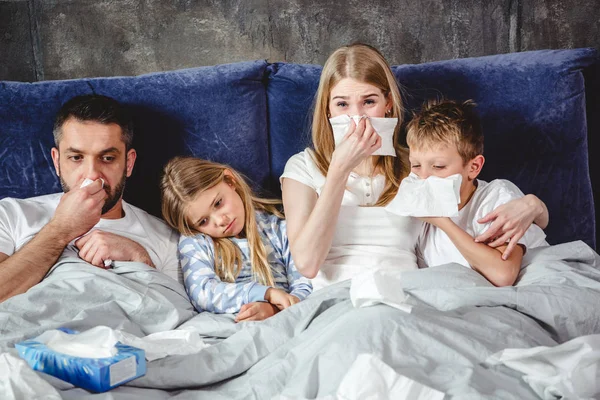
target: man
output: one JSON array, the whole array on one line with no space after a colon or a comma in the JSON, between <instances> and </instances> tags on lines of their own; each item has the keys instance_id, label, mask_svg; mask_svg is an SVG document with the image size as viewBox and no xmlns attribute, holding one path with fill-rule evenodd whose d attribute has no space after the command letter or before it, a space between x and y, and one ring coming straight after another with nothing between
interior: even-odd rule
<instances>
[{"instance_id":1,"label":"man","mask_svg":"<svg viewBox=\"0 0 600 400\"><path fill-rule=\"evenodd\" d=\"M63 105L56 118L54 129L55 147L51 151L52 160L64 192L27 199L0 199L0 301L24 292L41 281L56 262L65 257L78 257L97 267L109 267L113 261L139 261L155 268L178 280L177 235L165 223L122 200L126 179L131 175L136 159L136 152L132 147L133 134L131 120L128 114L116 100L105 96L86 95L73 98Z\"/></svg>"}]
</instances>

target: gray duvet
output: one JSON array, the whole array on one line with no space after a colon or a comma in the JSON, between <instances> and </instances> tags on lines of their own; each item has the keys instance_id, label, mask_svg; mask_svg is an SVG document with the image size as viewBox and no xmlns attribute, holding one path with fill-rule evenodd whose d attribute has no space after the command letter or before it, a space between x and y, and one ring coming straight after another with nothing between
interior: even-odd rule
<instances>
[{"instance_id":1,"label":"gray duvet","mask_svg":"<svg viewBox=\"0 0 600 400\"><path fill-rule=\"evenodd\" d=\"M447 398L466 399L537 399L536 395L523 380L520 374L503 366L489 368L481 365L488 356L503 349L555 345L576 337L600 332L600 283L599 256L582 241L552 247L528 250L517 287L495 288L474 271L458 265L450 265L402 273L402 286L414 308L410 314L385 305L355 309L349 299L349 281L314 293L306 300L265 321L236 324L231 315L198 314L193 310L182 287L173 280L142 264L117 262L115 269L107 271L92 267L75 259L68 259L57 265L43 281L27 292L0 304L0 351L7 351L17 342L57 327L85 330L98 325L104 325L140 336L176 328L196 330L211 346L193 355L172 356L149 363L146 375L105 394L92 394L50 377L44 377L60 390L63 398L122 399L240 399L313 398L334 394L345 374L360 353L374 354L398 373L445 393Z\"/></svg>"}]
</instances>

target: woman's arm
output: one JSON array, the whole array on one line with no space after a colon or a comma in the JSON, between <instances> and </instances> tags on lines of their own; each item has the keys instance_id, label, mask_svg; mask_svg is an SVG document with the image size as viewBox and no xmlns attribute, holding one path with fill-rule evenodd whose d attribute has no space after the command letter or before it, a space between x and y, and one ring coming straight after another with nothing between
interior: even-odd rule
<instances>
[{"instance_id":1,"label":"woman's arm","mask_svg":"<svg viewBox=\"0 0 600 400\"><path fill-rule=\"evenodd\" d=\"M376 132L368 119L364 118L359 121L358 126L351 122L349 132L333 153L324 185L319 197L312 188L290 178L284 178L282 185L283 202L287 221L288 238L291 245L291 252L299 272L307 278L315 278L331 247L343 196L350 172L374 152L381 147L381 138Z\"/></svg>"},{"instance_id":2,"label":"woman's arm","mask_svg":"<svg viewBox=\"0 0 600 400\"><path fill-rule=\"evenodd\" d=\"M431 223L444 231L459 251L468 262L473 269L481 274L489 281L497 287L513 285L517 278L520 270L523 254L523 250L519 245L506 260L502 259L506 244L495 249L486 244L473 241L473 238L449 218L424 218L425 221Z\"/></svg>"},{"instance_id":3,"label":"woman's arm","mask_svg":"<svg viewBox=\"0 0 600 400\"><path fill-rule=\"evenodd\" d=\"M508 242L507 246L503 253L503 258L508 259L520 240L532 223L535 223L543 229L547 227L549 220L549 214L546 206L544 202L534 195L528 195L511 201L498 207L476 222L481 224L492 222L491 226L482 234L475 238L476 242L488 243L491 247L496 248Z\"/></svg>"},{"instance_id":4,"label":"woman's arm","mask_svg":"<svg viewBox=\"0 0 600 400\"><path fill-rule=\"evenodd\" d=\"M314 278L317 274L326 257L330 250L345 189L347 180L349 174L341 173L330 168L324 187L319 198L313 189L297 181L287 178L283 179L282 188L283 202L287 223L287 230L291 253L297 269L301 274L308 278Z\"/></svg>"}]
</instances>

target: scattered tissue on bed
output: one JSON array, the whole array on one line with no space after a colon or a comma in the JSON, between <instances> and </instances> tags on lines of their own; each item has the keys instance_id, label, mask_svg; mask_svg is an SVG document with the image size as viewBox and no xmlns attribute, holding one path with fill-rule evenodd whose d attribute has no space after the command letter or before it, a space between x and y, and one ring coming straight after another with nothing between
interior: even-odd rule
<instances>
[{"instance_id":1,"label":"scattered tissue on bed","mask_svg":"<svg viewBox=\"0 0 600 400\"><path fill-rule=\"evenodd\" d=\"M350 289L350 296L352 304L356 308L367 307L379 304L385 304L408 313L412 312L412 306L405 303L408 297L401 288L401 271L393 271L381 269L380 270L368 271L359 274L352 278Z\"/></svg>"},{"instance_id":2,"label":"scattered tissue on bed","mask_svg":"<svg viewBox=\"0 0 600 400\"><path fill-rule=\"evenodd\" d=\"M600 395L600 334L582 336L553 347L540 346L526 349L506 349L492 355L484 362L486 366L495 366L501 364L524 374L523 378L542 399L590 399Z\"/></svg>"},{"instance_id":3,"label":"scattered tissue on bed","mask_svg":"<svg viewBox=\"0 0 600 400\"><path fill-rule=\"evenodd\" d=\"M440 178L435 176L431 176L426 179L421 179L414 173L410 173L409 176L402 180L396 196L385 208L388 212L402 216L425 217L453 217L458 216L458 205L460 202L460 188L463 177L459 174L452 175L446 178Z\"/></svg>"},{"instance_id":4,"label":"scattered tissue on bed","mask_svg":"<svg viewBox=\"0 0 600 400\"><path fill-rule=\"evenodd\" d=\"M104 392L131 380L146 374L146 363L144 350L120 343L115 331L107 327L99 326L81 333L67 329L53 330L47 331L35 338L18 343L15 347L20 355L33 369L51 375L85 389L97 392Z\"/></svg>"}]
</instances>

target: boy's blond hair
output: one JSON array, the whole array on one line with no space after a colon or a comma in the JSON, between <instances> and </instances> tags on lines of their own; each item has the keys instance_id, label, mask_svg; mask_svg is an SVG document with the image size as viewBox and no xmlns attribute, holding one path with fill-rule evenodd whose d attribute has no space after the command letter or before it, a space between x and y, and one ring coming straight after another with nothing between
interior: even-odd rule
<instances>
[{"instance_id":1,"label":"boy's blond hair","mask_svg":"<svg viewBox=\"0 0 600 400\"><path fill-rule=\"evenodd\" d=\"M450 100L431 100L424 104L419 113L415 114L407 126L407 135L406 140L410 150L429 149L442 145L454 145L465 164L477 156L483 154L484 140L480 120L475 110L476 105L471 99L461 103Z\"/></svg>"},{"instance_id":2,"label":"boy's blond hair","mask_svg":"<svg viewBox=\"0 0 600 400\"><path fill-rule=\"evenodd\" d=\"M191 236L201 233L187 217L187 209L190 203L195 200L200 193L209 189L224 181L232 185L240 197L244 206L245 218L243 231L248 241L250 253L252 274L258 283L267 286L274 286L274 280L270 265L268 261L266 249L261 239L257 226L255 210L259 209L283 218L283 214L276 208L282 201L259 198L255 196L252 190L240 174L229 166L193 157L174 157L165 167L161 181L162 203L162 213L165 220L169 225L184 235ZM221 280L233 283L241 271L242 265L242 257L240 248L229 238L213 238L214 245L215 271Z\"/></svg>"}]
</instances>

